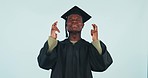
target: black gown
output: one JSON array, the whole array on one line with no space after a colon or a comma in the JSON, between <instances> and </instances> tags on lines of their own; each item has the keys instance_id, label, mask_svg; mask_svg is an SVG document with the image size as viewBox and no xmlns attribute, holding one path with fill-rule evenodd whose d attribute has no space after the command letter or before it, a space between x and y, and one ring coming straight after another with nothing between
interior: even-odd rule
<instances>
[{"instance_id":1,"label":"black gown","mask_svg":"<svg viewBox=\"0 0 148 78\"><path fill-rule=\"evenodd\" d=\"M94 71L101 72L106 70L112 63L113 62L111 57L107 50L107 49L104 43L101 40L100 42L102 49L102 55L99 54L97 50L92 44L88 42L83 39L80 40L74 44L69 41L69 39L66 39L62 41L58 41L58 43L56 47L51 51L53 52L48 52L48 42L46 41L43 48L40 51L40 53L37 59L38 59L38 63L40 67L47 70L51 69L52 70L51 74L51 78L93 78L91 70Z\"/></svg>"}]
</instances>

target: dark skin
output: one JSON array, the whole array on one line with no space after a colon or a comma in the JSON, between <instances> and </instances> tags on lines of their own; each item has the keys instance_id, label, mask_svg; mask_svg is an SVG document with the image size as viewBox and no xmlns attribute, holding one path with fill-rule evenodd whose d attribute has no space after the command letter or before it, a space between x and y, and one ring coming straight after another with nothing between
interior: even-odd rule
<instances>
[{"instance_id":1,"label":"dark skin","mask_svg":"<svg viewBox=\"0 0 148 78\"><path fill-rule=\"evenodd\" d=\"M82 22L82 17L80 15L76 14L71 14L73 15L68 16L66 29L68 30L69 34L69 39L72 41L79 41L81 38L81 31L84 25L83 20Z\"/></svg>"},{"instance_id":2,"label":"dark skin","mask_svg":"<svg viewBox=\"0 0 148 78\"><path fill-rule=\"evenodd\" d=\"M66 29L68 30L69 34L69 39L72 41L79 41L81 38L81 32L84 25L83 21L81 16L77 14L72 14L68 16L67 22L66 25L67 23ZM60 30L57 28L57 24L58 22L57 21L52 25L51 32L50 36L55 39L57 38L57 36L56 32L59 32L60 34ZM92 24L93 28L91 31L92 40L94 41L98 40L98 29L96 24Z\"/></svg>"}]
</instances>

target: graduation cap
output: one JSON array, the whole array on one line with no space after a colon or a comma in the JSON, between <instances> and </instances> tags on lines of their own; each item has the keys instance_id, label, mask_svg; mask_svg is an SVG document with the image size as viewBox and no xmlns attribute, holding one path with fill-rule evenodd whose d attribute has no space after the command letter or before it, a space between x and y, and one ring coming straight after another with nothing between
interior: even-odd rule
<instances>
[{"instance_id":1,"label":"graduation cap","mask_svg":"<svg viewBox=\"0 0 148 78\"><path fill-rule=\"evenodd\" d=\"M92 17L89 15L84 11L78 7L76 6L75 6L69 10L64 14L60 17L64 19L65 19L65 25L66 37L68 37L67 31L66 28L66 24L68 16L72 14L77 14L81 16L83 21L83 23L84 23Z\"/></svg>"}]
</instances>

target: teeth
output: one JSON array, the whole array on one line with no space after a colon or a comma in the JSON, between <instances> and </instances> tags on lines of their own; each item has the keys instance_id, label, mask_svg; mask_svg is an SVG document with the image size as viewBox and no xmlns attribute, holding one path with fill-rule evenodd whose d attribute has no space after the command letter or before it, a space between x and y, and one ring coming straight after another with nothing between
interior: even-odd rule
<instances>
[{"instance_id":1,"label":"teeth","mask_svg":"<svg viewBox=\"0 0 148 78\"><path fill-rule=\"evenodd\" d=\"M77 25L72 25L72 27L77 27Z\"/></svg>"}]
</instances>

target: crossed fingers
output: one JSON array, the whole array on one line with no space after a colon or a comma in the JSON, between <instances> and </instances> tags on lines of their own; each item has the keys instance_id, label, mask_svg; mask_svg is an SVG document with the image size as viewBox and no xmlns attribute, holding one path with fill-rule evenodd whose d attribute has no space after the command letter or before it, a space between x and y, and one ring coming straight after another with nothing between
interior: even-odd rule
<instances>
[{"instance_id":1,"label":"crossed fingers","mask_svg":"<svg viewBox=\"0 0 148 78\"><path fill-rule=\"evenodd\" d=\"M98 28L96 24L92 24L93 28L91 31L91 35L95 34L93 33L98 33Z\"/></svg>"},{"instance_id":2,"label":"crossed fingers","mask_svg":"<svg viewBox=\"0 0 148 78\"><path fill-rule=\"evenodd\" d=\"M51 30L56 32L56 31L60 33L60 31L57 27L57 25L58 21L57 21L52 25L52 29Z\"/></svg>"}]
</instances>

